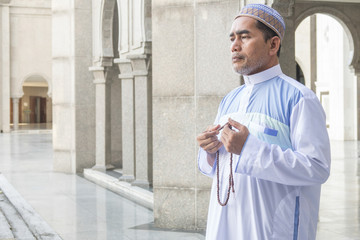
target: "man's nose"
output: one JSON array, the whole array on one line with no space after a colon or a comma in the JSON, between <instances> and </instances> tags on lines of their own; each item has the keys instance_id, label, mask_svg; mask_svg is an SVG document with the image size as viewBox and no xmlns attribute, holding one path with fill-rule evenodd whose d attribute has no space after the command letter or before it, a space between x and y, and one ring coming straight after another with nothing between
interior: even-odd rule
<instances>
[{"instance_id":1,"label":"man's nose","mask_svg":"<svg viewBox=\"0 0 360 240\"><path fill-rule=\"evenodd\" d=\"M241 49L241 44L239 40L234 40L231 45L231 52L239 52Z\"/></svg>"}]
</instances>

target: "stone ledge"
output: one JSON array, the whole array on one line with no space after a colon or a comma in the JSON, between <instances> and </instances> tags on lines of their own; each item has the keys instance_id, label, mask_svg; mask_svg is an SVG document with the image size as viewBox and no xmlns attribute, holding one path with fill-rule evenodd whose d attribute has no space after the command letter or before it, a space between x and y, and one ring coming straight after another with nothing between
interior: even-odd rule
<instances>
[{"instance_id":1,"label":"stone ledge","mask_svg":"<svg viewBox=\"0 0 360 240\"><path fill-rule=\"evenodd\" d=\"M136 186L132 186L131 184L127 182L119 181L119 179L102 172L91 169L84 169L84 177L89 180L99 185L120 195L141 205L153 211L154 200L153 193L151 192Z\"/></svg>"},{"instance_id":2,"label":"stone ledge","mask_svg":"<svg viewBox=\"0 0 360 240\"><path fill-rule=\"evenodd\" d=\"M61 238L42 218L22 197L6 179L1 173L0 175L0 188L13 208L15 212L12 212L12 209L9 209L7 218L11 220L10 223L16 224L16 226L11 226L15 231L20 225L21 233L17 234L22 234L28 229L34 237L34 239L44 239L61 240ZM26 228L22 226L20 221L22 221L26 224ZM20 239L28 239L27 237Z\"/></svg>"}]
</instances>

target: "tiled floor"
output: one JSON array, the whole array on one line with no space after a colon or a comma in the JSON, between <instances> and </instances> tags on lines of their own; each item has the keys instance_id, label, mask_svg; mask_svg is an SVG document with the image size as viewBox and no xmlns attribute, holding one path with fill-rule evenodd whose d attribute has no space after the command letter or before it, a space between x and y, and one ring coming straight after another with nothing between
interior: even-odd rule
<instances>
[{"instance_id":1,"label":"tiled floor","mask_svg":"<svg viewBox=\"0 0 360 240\"><path fill-rule=\"evenodd\" d=\"M77 175L52 172L52 143L51 134L0 134L0 171L25 199L64 240L76 239L85 240L97 239L101 240L110 239L204 239L204 235L197 233L167 231L153 228L153 212L92 183ZM323 186L317 240L360 239L359 209L360 205L359 195L360 191L358 153L359 155L359 142L332 142L332 171L328 182Z\"/></svg>"},{"instance_id":2,"label":"tiled floor","mask_svg":"<svg viewBox=\"0 0 360 240\"><path fill-rule=\"evenodd\" d=\"M331 141L332 155L332 159L331 174L329 179L324 185L322 189L320 208L318 231L317 239L322 240L335 240L360 239L360 200L359 196L360 192L360 180L359 182L360 163L359 158L360 142L354 141Z\"/></svg>"}]
</instances>

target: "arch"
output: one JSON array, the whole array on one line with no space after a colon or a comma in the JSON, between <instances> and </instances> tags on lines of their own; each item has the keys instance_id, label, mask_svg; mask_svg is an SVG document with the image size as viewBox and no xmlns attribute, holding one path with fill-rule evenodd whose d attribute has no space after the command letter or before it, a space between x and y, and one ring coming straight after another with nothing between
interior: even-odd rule
<instances>
[{"instance_id":1,"label":"arch","mask_svg":"<svg viewBox=\"0 0 360 240\"><path fill-rule=\"evenodd\" d=\"M305 18L318 13L325 14L329 15L337 20L342 26L350 40L350 49L352 49L351 55L351 59L348 64L352 69L357 69L360 67L356 65L360 62L359 55L360 50L359 41L359 37L356 28L352 23L351 19L342 12L333 7L323 6L318 6L314 7L310 7L297 16L295 20L295 30L299 25Z\"/></svg>"},{"instance_id":2,"label":"arch","mask_svg":"<svg viewBox=\"0 0 360 240\"><path fill-rule=\"evenodd\" d=\"M100 35L101 53L100 60L101 66L112 66L112 62L114 57L113 40L113 22L114 12L116 4L116 0L103 0L101 5L100 20Z\"/></svg>"},{"instance_id":3,"label":"arch","mask_svg":"<svg viewBox=\"0 0 360 240\"><path fill-rule=\"evenodd\" d=\"M24 83L30 78L33 77L37 76L43 79L47 82L48 86L48 90L47 94L51 99L52 95L52 82L51 82L49 77L44 74L40 73L31 73L26 75L22 78L19 91L22 94L20 95L24 95L23 88Z\"/></svg>"}]
</instances>

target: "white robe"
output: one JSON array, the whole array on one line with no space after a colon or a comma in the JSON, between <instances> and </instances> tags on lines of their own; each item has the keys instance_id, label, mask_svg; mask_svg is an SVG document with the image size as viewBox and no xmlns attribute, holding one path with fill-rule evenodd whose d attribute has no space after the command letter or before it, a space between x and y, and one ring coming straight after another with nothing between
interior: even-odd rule
<instances>
[{"instance_id":1,"label":"white robe","mask_svg":"<svg viewBox=\"0 0 360 240\"><path fill-rule=\"evenodd\" d=\"M216 162L212 167L207 160L207 153L200 148L198 156L198 163L200 171L213 179L207 224L206 239L227 240L265 240L269 239L280 240L314 240L316 236L321 185L327 180L330 172L330 146L327 132L324 112L315 94L303 85L283 74L279 65L259 73L249 76L244 76L245 84L231 91L221 102L216 119L214 124L225 124L230 117L248 127L250 133L240 155L233 155L233 172L235 187L235 194L231 193L227 206L223 207L218 204L216 190ZM223 203L227 195L230 155L223 146L220 150L220 195Z\"/></svg>"}]
</instances>

